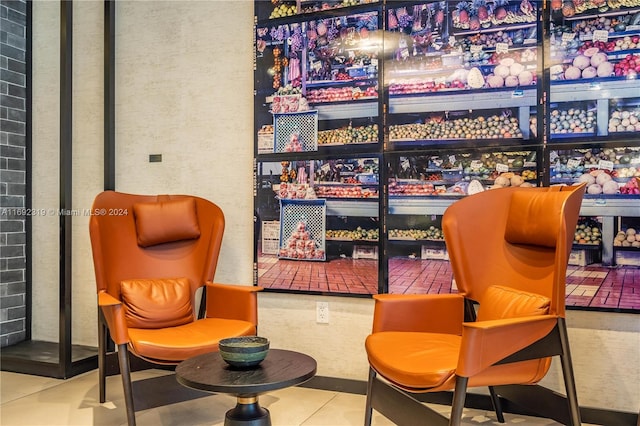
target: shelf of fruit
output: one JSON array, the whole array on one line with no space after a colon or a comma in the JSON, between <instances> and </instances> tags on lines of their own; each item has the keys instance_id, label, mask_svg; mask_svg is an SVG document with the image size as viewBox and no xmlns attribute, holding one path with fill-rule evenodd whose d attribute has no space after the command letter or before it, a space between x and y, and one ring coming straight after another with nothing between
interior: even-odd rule
<instances>
[{"instance_id":1,"label":"shelf of fruit","mask_svg":"<svg viewBox=\"0 0 640 426\"><path fill-rule=\"evenodd\" d=\"M571 184L579 182L587 183L587 195L602 196L629 196L640 195L637 189L640 176L640 148L594 148L590 149L579 149L568 151L551 151L550 184Z\"/></svg>"},{"instance_id":2,"label":"shelf of fruit","mask_svg":"<svg viewBox=\"0 0 640 426\"><path fill-rule=\"evenodd\" d=\"M352 199L370 199L378 197L378 185L365 185L353 183L325 182L316 182L314 185L314 190L318 198L329 198Z\"/></svg>"},{"instance_id":3,"label":"shelf of fruit","mask_svg":"<svg viewBox=\"0 0 640 426\"><path fill-rule=\"evenodd\" d=\"M467 31L476 32L480 30L485 30L505 27L510 25L535 23L537 19L537 11L535 7L535 3L528 0L515 1L510 3L504 0L496 0L490 8L484 0L474 0L467 2L463 1L458 3L455 9L451 11L451 18L452 28L455 34L465 34Z\"/></svg>"},{"instance_id":4,"label":"shelf of fruit","mask_svg":"<svg viewBox=\"0 0 640 426\"><path fill-rule=\"evenodd\" d=\"M361 242L377 242L379 239L379 229L365 229L358 226L355 230L326 230L325 239L329 241Z\"/></svg>"},{"instance_id":5,"label":"shelf of fruit","mask_svg":"<svg viewBox=\"0 0 640 426\"><path fill-rule=\"evenodd\" d=\"M602 234L601 225L596 219L581 217L577 223L574 235L573 248L579 249L586 245L589 248L593 248L593 246L599 246L602 242Z\"/></svg>"},{"instance_id":6,"label":"shelf of fruit","mask_svg":"<svg viewBox=\"0 0 640 426\"><path fill-rule=\"evenodd\" d=\"M636 8L640 6L640 0L570 0L552 0L551 3L552 14L562 16L562 18L568 21L577 20L581 20L591 17L610 17L626 13L629 14L636 14Z\"/></svg>"},{"instance_id":7,"label":"shelf of fruit","mask_svg":"<svg viewBox=\"0 0 640 426\"><path fill-rule=\"evenodd\" d=\"M522 139L523 135L518 117L512 116L511 110L506 110L501 114L496 114L486 117L481 115L459 118L445 118L448 114L435 115L425 118L424 123L394 124L389 126L389 141L394 142L448 140L483 139Z\"/></svg>"},{"instance_id":8,"label":"shelf of fruit","mask_svg":"<svg viewBox=\"0 0 640 426\"><path fill-rule=\"evenodd\" d=\"M444 241L442 230L434 226L430 226L428 229L390 229L388 232L388 239L391 241Z\"/></svg>"},{"instance_id":9,"label":"shelf of fruit","mask_svg":"<svg viewBox=\"0 0 640 426\"><path fill-rule=\"evenodd\" d=\"M389 181L388 189L389 197L417 197L440 196L451 196L458 197L466 195L466 194L462 186L452 185L448 187L444 184L434 184L433 182L405 179L393 179Z\"/></svg>"},{"instance_id":10,"label":"shelf of fruit","mask_svg":"<svg viewBox=\"0 0 640 426\"><path fill-rule=\"evenodd\" d=\"M318 146L335 146L357 144L362 144L377 143L379 135L378 134L379 129L377 124L361 126L353 126L349 125L342 128L318 131Z\"/></svg>"},{"instance_id":11,"label":"shelf of fruit","mask_svg":"<svg viewBox=\"0 0 640 426\"><path fill-rule=\"evenodd\" d=\"M625 230L620 230L614 238L613 242L613 246L615 250L640 250L640 233L634 228L629 227Z\"/></svg>"},{"instance_id":12,"label":"shelf of fruit","mask_svg":"<svg viewBox=\"0 0 640 426\"><path fill-rule=\"evenodd\" d=\"M350 102L364 100L377 100L378 94L377 84L364 87L351 86L347 87L333 87L318 89L313 89L307 90L306 95L307 102L312 105L340 102Z\"/></svg>"},{"instance_id":13,"label":"shelf of fruit","mask_svg":"<svg viewBox=\"0 0 640 426\"><path fill-rule=\"evenodd\" d=\"M299 8L296 1L288 0L271 0L271 4L273 5L273 9L269 15L269 19L275 19L289 17L304 14L308 14L331 10L341 9L347 7L377 3L379 0L325 0L321 1L311 0L299 0Z\"/></svg>"}]
</instances>

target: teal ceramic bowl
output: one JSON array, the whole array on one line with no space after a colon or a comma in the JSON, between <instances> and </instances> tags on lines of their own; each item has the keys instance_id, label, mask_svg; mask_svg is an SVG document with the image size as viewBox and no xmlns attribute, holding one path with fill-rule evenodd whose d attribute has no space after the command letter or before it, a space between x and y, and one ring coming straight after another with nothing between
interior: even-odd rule
<instances>
[{"instance_id":1,"label":"teal ceramic bowl","mask_svg":"<svg viewBox=\"0 0 640 426\"><path fill-rule=\"evenodd\" d=\"M241 337L227 338L219 341L219 352L224 361L233 367L242 368L250 368L259 365L265 358L269 349L269 340L263 337L251 336L245 336Z\"/></svg>"}]
</instances>

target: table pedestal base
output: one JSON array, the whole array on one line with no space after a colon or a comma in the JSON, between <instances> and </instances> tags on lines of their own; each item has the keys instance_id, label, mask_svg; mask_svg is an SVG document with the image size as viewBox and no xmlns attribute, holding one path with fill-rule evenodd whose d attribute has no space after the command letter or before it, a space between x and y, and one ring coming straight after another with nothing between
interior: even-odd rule
<instances>
[{"instance_id":1,"label":"table pedestal base","mask_svg":"<svg viewBox=\"0 0 640 426\"><path fill-rule=\"evenodd\" d=\"M227 426L271 426L270 414L268 410L260 406L258 400L258 396L237 396L237 405L226 413L224 425Z\"/></svg>"}]
</instances>

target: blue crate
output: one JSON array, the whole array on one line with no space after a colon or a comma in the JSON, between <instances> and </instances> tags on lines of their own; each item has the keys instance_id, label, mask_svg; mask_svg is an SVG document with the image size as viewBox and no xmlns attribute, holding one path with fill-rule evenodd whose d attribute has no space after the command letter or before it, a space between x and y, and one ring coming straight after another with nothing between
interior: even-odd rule
<instances>
[{"instance_id":1,"label":"blue crate","mask_svg":"<svg viewBox=\"0 0 640 426\"><path fill-rule=\"evenodd\" d=\"M278 252L278 258L284 259L314 261L326 261L326 244L325 240L326 228L326 200L322 199L306 200L299 200L281 199L280 204L280 246Z\"/></svg>"},{"instance_id":2,"label":"blue crate","mask_svg":"<svg viewBox=\"0 0 640 426\"><path fill-rule=\"evenodd\" d=\"M274 113L274 153L295 152L309 152L318 150L318 110L289 113ZM296 134L300 145L300 150L290 150L292 135Z\"/></svg>"}]
</instances>

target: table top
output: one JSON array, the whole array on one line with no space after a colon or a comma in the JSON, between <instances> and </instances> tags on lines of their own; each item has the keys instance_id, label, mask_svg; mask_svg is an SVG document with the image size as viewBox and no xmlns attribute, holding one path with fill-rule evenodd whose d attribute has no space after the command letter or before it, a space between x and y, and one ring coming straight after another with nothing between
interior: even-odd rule
<instances>
[{"instance_id":1,"label":"table top","mask_svg":"<svg viewBox=\"0 0 640 426\"><path fill-rule=\"evenodd\" d=\"M193 357L182 362L176 368L176 377L178 382L185 386L203 391L227 393L240 395L255 394L296 385L304 382L315 376L317 364L315 360L310 356L297 352L278 349L270 349L265 359L256 367L249 369L240 369L229 365L223 360L218 352L213 352Z\"/></svg>"}]
</instances>

